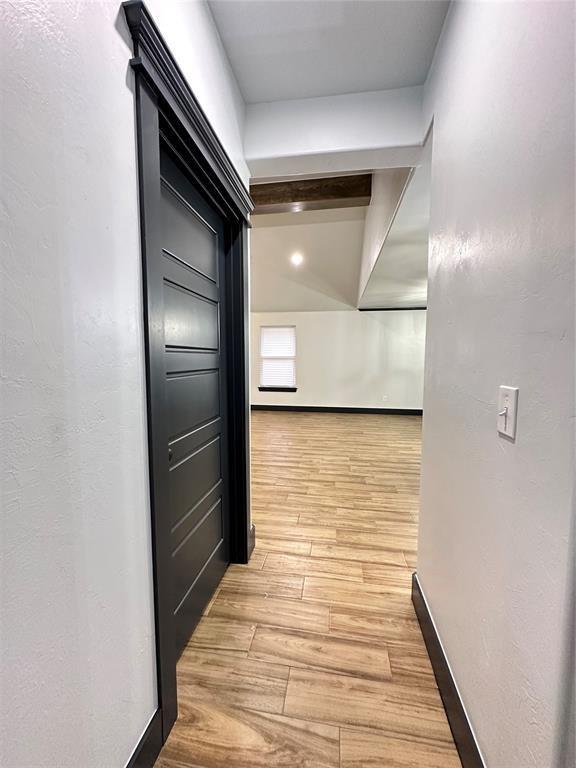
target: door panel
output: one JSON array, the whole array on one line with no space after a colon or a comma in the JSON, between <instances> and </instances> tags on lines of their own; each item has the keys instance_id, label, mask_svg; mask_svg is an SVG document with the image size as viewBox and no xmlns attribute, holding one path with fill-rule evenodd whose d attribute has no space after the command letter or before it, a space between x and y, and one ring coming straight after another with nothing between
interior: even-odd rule
<instances>
[{"instance_id":1,"label":"door panel","mask_svg":"<svg viewBox=\"0 0 576 768\"><path fill-rule=\"evenodd\" d=\"M166 349L165 361L166 373L187 373L195 371L214 369L219 369L220 365L219 352L206 352L198 349L194 355L190 355L185 351L174 349Z\"/></svg>"},{"instance_id":2,"label":"door panel","mask_svg":"<svg viewBox=\"0 0 576 768\"><path fill-rule=\"evenodd\" d=\"M175 612L175 644L179 654L184 648L204 609L211 598L226 569L227 561L222 554L222 544L218 544L212 555L207 560L205 565L194 581L193 586ZM186 569L186 561L177 563L182 569Z\"/></svg>"},{"instance_id":3,"label":"door panel","mask_svg":"<svg viewBox=\"0 0 576 768\"><path fill-rule=\"evenodd\" d=\"M190 531L196 526L209 510L213 507L214 503L220 499L222 495L222 482L220 479L200 500L197 504L183 514L178 521L173 527L172 531L173 543L174 547L178 546L187 536Z\"/></svg>"},{"instance_id":4,"label":"door panel","mask_svg":"<svg viewBox=\"0 0 576 768\"><path fill-rule=\"evenodd\" d=\"M206 297L213 300L217 300L219 296L219 292L217 284L194 270L175 256L167 251L163 250L164 261L163 266L165 281L177 285L183 286L193 293Z\"/></svg>"},{"instance_id":5,"label":"door panel","mask_svg":"<svg viewBox=\"0 0 576 768\"><path fill-rule=\"evenodd\" d=\"M162 203L163 215L162 219L163 247L168 251L197 271L213 280L217 280L217 260L213 257L217 247L217 233L191 204L186 191L173 185L162 185Z\"/></svg>"},{"instance_id":6,"label":"door panel","mask_svg":"<svg viewBox=\"0 0 576 768\"><path fill-rule=\"evenodd\" d=\"M207 372L196 372L177 377L172 375L168 378L166 387L168 402L168 425L171 437L175 437L187 432L203 423L220 416L219 371L209 371Z\"/></svg>"},{"instance_id":7,"label":"door panel","mask_svg":"<svg viewBox=\"0 0 576 768\"><path fill-rule=\"evenodd\" d=\"M221 470L220 437L218 436L170 469L171 513L171 522L173 527L177 525L187 513L195 508L189 504L192 500L194 506L214 487L221 481Z\"/></svg>"},{"instance_id":8,"label":"door panel","mask_svg":"<svg viewBox=\"0 0 576 768\"><path fill-rule=\"evenodd\" d=\"M219 215L200 194L183 170L166 150L161 152L162 253L165 361L165 420L168 436L167 451L169 508L165 512L170 528L173 609L177 652L181 652L226 568L229 559L228 486L226 445L225 341L222 331L224 288L222 284L224 227Z\"/></svg>"},{"instance_id":9,"label":"door panel","mask_svg":"<svg viewBox=\"0 0 576 768\"><path fill-rule=\"evenodd\" d=\"M164 287L164 296L165 318L164 324L165 334L165 342L167 346L212 349L218 349L218 306L216 302L207 300L181 287L165 282Z\"/></svg>"},{"instance_id":10,"label":"door panel","mask_svg":"<svg viewBox=\"0 0 576 768\"><path fill-rule=\"evenodd\" d=\"M221 432L221 422L219 417L197 429L191 431L179 438L172 440L170 444L171 456L171 470L176 468L181 461L191 455L198 448L214 437L219 436Z\"/></svg>"},{"instance_id":11,"label":"door panel","mask_svg":"<svg viewBox=\"0 0 576 768\"><path fill-rule=\"evenodd\" d=\"M221 501L219 498L173 552L174 573L175 577L174 588L174 608L176 612L180 604L185 598L207 561L206 553L211 554L220 543L222 539L222 518Z\"/></svg>"}]
</instances>

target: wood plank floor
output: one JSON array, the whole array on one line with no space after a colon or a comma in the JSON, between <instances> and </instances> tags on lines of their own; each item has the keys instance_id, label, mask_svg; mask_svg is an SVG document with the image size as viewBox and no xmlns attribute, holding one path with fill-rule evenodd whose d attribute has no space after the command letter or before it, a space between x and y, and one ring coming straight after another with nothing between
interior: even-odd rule
<instances>
[{"instance_id":1,"label":"wood plank floor","mask_svg":"<svg viewBox=\"0 0 576 768\"><path fill-rule=\"evenodd\" d=\"M158 768L456 768L460 765L410 598L410 580L416 557L421 419L411 416L265 412L252 413L252 509L257 531L257 546L248 566L231 566L183 654L178 666L179 718L159 758Z\"/></svg>"}]
</instances>

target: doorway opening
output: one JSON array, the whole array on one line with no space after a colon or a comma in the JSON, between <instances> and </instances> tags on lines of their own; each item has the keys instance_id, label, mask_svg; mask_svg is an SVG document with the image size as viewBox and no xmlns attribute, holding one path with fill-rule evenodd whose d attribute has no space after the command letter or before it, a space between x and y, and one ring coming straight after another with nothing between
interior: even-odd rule
<instances>
[{"instance_id":1,"label":"doorway opening","mask_svg":"<svg viewBox=\"0 0 576 768\"><path fill-rule=\"evenodd\" d=\"M269 182L264 190L251 189L256 206L251 235L251 511L256 530L256 546L248 564L231 566L181 657L182 681L186 688L185 717L178 722L161 755L167 768L195 759L198 764L337 766L383 764L393 758L401 764L458 768L459 760L411 599L412 575L416 567L426 298L427 209L425 154L421 168L374 174L369 181L377 187L366 196L365 174L340 178ZM390 217L376 255L362 285L365 233L388 209ZM394 183L399 192L387 210L383 201Z\"/></svg>"}]
</instances>

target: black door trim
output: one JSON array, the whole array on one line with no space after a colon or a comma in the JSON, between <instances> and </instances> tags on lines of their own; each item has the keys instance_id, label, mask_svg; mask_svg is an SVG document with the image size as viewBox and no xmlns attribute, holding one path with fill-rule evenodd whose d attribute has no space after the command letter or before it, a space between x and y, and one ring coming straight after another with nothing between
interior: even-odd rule
<instances>
[{"instance_id":1,"label":"black door trim","mask_svg":"<svg viewBox=\"0 0 576 768\"><path fill-rule=\"evenodd\" d=\"M418 417L423 415L423 409L384 408L370 407L319 406L293 405L252 404L250 410L306 412L350 413L363 414L413 415Z\"/></svg>"},{"instance_id":2,"label":"black door trim","mask_svg":"<svg viewBox=\"0 0 576 768\"><path fill-rule=\"evenodd\" d=\"M157 709L126 766L126 768L148 768L153 765L162 747L162 725L161 710Z\"/></svg>"},{"instance_id":3,"label":"black door trim","mask_svg":"<svg viewBox=\"0 0 576 768\"><path fill-rule=\"evenodd\" d=\"M201 156L206 168L225 189L228 196L241 216L246 219L253 207L249 194L181 71L160 33L145 5L141 0L128 0L123 6L133 42L134 56L130 63L134 70L147 78L159 97L167 104L177 120L186 130Z\"/></svg>"},{"instance_id":4,"label":"black door trim","mask_svg":"<svg viewBox=\"0 0 576 768\"><path fill-rule=\"evenodd\" d=\"M366 312L403 311L416 311L414 310L426 311L428 306L424 306L413 306L391 307L359 307L358 311L362 312Z\"/></svg>"},{"instance_id":5,"label":"black door trim","mask_svg":"<svg viewBox=\"0 0 576 768\"><path fill-rule=\"evenodd\" d=\"M162 726L162 740L164 744L177 715L176 659L171 601L170 533L167 516L160 513L167 508L168 490L164 412L164 338L161 282L158 278L159 261L155 256L161 252L160 202L160 146L162 141L176 148L197 186L220 211L226 227L225 260L225 321L227 334L226 356L228 403L228 438L230 446L229 486L231 506L230 557L232 562L247 562L254 544L254 529L250 526L249 501L248 296L247 237L248 219L252 206L249 194L203 112L145 6L140 0L129 0L123 6L133 42L134 56L130 62L135 78L141 241L143 272L144 311L153 570L157 660L158 705Z\"/></svg>"}]
</instances>

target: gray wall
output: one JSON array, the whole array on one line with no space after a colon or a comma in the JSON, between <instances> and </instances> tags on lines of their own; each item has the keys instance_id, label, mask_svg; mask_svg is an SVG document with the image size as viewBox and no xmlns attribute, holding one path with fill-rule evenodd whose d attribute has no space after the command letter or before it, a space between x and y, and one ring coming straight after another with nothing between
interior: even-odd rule
<instances>
[{"instance_id":1,"label":"gray wall","mask_svg":"<svg viewBox=\"0 0 576 768\"><path fill-rule=\"evenodd\" d=\"M426 311L410 311L382 312L336 311L317 312L251 313L251 403L258 404L421 409L424 371L424 351L426 327ZM260 330L261 325L294 325L296 329L296 365L297 393L259 392Z\"/></svg>"},{"instance_id":2,"label":"gray wall","mask_svg":"<svg viewBox=\"0 0 576 768\"><path fill-rule=\"evenodd\" d=\"M126 764L156 707L156 675L150 547L140 263L133 82L128 63L132 53L119 2L0 2L0 435L0 766L9 768L118 768ZM149 3L184 69L199 86L202 103L233 157L241 156L241 102L206 7L203 3L155 2ZM242 159L237 168L246 179L247 169Z\"/></svg>"},{"instance_id":3,"label":"gray wall","mask_svg":"<svg viewBox=\"0 0 576 768\"><path fill-rule=\"evenodd\" d=\"M428 316L424 408L422 495L418 569L425 593L489 768L554 768L575 763L564 748L574 678L573 651L574 550L573 546L574 424L574 12L573 3L460 3L453 4L427 91L427 117L434 117ZM496 429L496 396L500 383L520 387L517 440L513 443L498 436Z\"/></svg>"}]
</instances>

